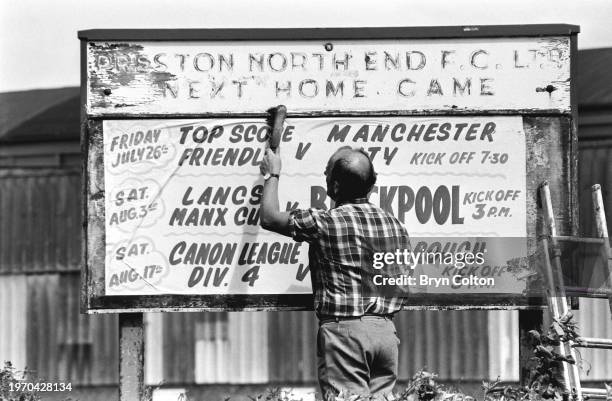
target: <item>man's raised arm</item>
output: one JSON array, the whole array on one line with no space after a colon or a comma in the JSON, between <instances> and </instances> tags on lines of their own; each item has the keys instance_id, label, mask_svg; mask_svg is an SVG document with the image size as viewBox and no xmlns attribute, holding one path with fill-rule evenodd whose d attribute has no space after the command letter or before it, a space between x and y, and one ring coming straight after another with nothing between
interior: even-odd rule
<instances>
[{"instance_id":1,"label":"man's raised arm","mask_svg":"<svg viewBox=\"0 0 612 401\"><path fill-rule=\"evenodd\" d=\"M265 179L260 209L260 220L262 228L290 237L289 226L289 212L280 212L278 193L278 185L281 169L281 161L278 147L275 153L272 149L268 148L263 161L260 167L261 173L264 175Z\"/></svg>"}]
</instances>

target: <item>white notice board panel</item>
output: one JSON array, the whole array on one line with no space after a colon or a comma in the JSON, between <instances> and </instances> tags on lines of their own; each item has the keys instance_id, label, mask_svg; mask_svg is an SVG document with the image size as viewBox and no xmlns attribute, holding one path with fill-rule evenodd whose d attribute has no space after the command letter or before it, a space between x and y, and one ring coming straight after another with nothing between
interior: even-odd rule
<instances>
[{"instance_id":1,"label":"white notice board panel","mask_svg":"<svg viewBox=\"0 0 612 401\"><path fill-rule=\"evenodd\" d=\"M113 115L183 115L213 113L261 114L276 104L285 104L292 115L349 112L424 114L439 112L458 112L507 111L568 113L570 109L570 38L566 36L545 37L345 40L324 41L318 40L229 41L120 41L91 41L86 44L86 106L88 116Z\"/></svg>"},{"instance_id":2,"label":"white notice board panel","mask_svg":"<svg viewBox=\"0 0 612 401\"><path fill-rule=\"evenodd\" d=\"M103 122L105 237L106 255L104 281L105 295L221 294L311 294L307 245L259 228L259 205L263 183L258 166L265 148L268 128L262 118L225 119L107 120ZM331 206L325 195L324 169L329 156L341 146L361 147L371 155L378 174L378 182L370 197L371 202L391 212L403 222L414 241L429 237L445 237L449 243L469 241L472 247L487 247L490 266L526 256L527 217L526 206L526 142L522 116L479 116L475 117L398 117L288 118L280 145L283 165L279 188L281 209ZM426 287L420 290L433 293L454 294L501 293L519 295L525 290L524 269L488 270L472 270L474 275L495 276L495 286ZM510 236L518 246L500 246L494 240L507 241ZM426 272L432 276L443 276L451 273L442 270Z\"/></svg>"}]
</instances>

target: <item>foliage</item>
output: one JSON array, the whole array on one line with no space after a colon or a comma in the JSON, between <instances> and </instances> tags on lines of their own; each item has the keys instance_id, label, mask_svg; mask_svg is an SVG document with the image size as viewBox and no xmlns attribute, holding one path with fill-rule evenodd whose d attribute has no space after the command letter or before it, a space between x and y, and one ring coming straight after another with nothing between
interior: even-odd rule
<instances>
[{"instance_id":1,"label":"foliage","mask_svg":"<svg viewBox=\"0 0 612 401\"><path fill-rule=\"evenodd\" d=\"M16 388L16 384L26 381L31 376L29 372L26 371L22 372L16 371L16 370L9 361L5 361L4 366L0 371L0 401L37 401L41 399L36 391L32 392L20 388Z\"/></svg>"}]
</instances>

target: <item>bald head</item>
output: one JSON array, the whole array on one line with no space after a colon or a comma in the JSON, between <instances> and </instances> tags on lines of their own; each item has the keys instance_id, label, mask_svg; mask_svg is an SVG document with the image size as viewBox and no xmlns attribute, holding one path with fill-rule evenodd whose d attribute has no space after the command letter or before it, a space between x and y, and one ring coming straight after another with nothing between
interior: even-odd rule
<instances>
[{"instance_id":1,"label":"bald head","mask_svg":"<svg viewBox=\"0 0 612 401\"><path fill-rule=\"evenodd\" d=\"M334 192L336 200L350 200L367 196L376 180L376 175L372 164L367 154L362 149L353 149L349 147L342 147L332 155L328 164L328 194L330 191L330 185L335 185L336 188Z\"/></svg>"}]
</instances>

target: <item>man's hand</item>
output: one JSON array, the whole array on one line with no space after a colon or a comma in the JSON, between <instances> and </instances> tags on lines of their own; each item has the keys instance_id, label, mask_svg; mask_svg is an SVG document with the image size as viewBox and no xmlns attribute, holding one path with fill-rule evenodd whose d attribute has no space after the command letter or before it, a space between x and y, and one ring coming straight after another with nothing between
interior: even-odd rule
<instances>
[{"instance_id":1,"label":"man's hand","mask_svg":"<svg viewBox=\"0 0 612 401\"><path fill-rule=\"evenodd\" d=\"M267 147L265 155L261 164L260 165L260 171L262 175L266 175L267 173L272 174L280 174L282 165L280 155L280 148L277 148L276 152L272 151L273 150Z\"/></svg>"}]
</instances>

